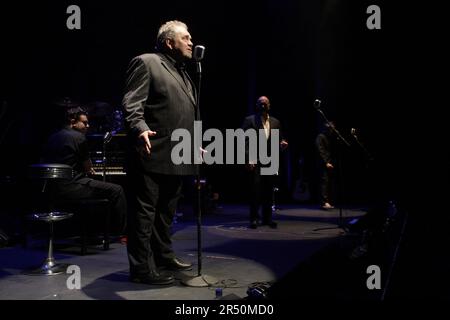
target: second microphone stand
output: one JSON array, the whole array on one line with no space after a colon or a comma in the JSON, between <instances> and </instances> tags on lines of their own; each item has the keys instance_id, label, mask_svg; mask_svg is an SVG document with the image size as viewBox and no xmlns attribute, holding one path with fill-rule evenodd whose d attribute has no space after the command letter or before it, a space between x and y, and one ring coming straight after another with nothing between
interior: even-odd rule
<instances>
[{"instance_id":1,"label":"second microphone stand","mask_svg":"<svg viewBox=\"0 0 450 320\"><path fill-rule=\"evenodd\" d=\"M103 155L102 162L102 166L103 176L102 178L103 182L106 182L107 168L107 155L106 157L107 144L111 141L112 137L113 136L111 132L108 131L104 136L103 140L103 144L102 157Z\"/></svg>"},{"instance_id":2,"label":"second microphone stand","mask_svg":"<svg viewBox=\"0 0 450 320\"><path fill-rule=\"evenodd\" d=\"M338 194L339 201L338 199L339 216L338 227L345 231L346 229L343 222L343 188L344 182L343 184L342 161L342 152L341 143L350 148L350 145L335 127L328 119L324 113L320 108L320 100L316 100L316 104L315 107L322 117L327 126L331 129L336 136L338 141L337 148L338 149L337 156L338 183L339 187ZM331 228L321 228L313 230L316 231L328 229Z\"/></svg>"}]
</instances>

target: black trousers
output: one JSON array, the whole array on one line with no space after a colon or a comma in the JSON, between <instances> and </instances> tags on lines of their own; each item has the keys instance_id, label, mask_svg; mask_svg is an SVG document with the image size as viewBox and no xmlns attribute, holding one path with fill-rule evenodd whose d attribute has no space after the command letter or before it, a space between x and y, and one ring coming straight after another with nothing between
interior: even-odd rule
<instances>
[{"instance_id":1,"label":"black trousers","mask_svg":"<svg viewBox=\"0 0 450 320\"><path fill-rule=\"evenodd\" d=\"M82 199L98 199L105 198L109 200L111 204L113 233L120 235L125 232L127 220L127 203L125 194L123 188L117 184L101 181L85 177L87 178L81 178L74 182L68 183L56 184L56 201L62 201L67 200L72 201Z\"/></svg>"},{"instance_id":2,"label":"black trousers","mask_svg":"<svg viewBox=\"0 0 450 320\"><path fill-rule=\"evenodd\" d=\"M323 205L327 202L329 203L333 203L334 198L333 193L334 195L333 178L333 172L327 168L323 168L319 170L319 183L320 201L321 205Z\"/></svg>"},{"instance_id":3,"label":"black trousers","mask_svg":"<svg viewBox=\"0 0 450 320\"><path fill-rule=\"evenodd\" d=\"M262 222L265 223L272 221L272 211L273 195L273 191L275 180L275 176L271 175L260 175L260 169L262 169L258 166L250 172L250 222L258 220L259 216L259 210L261 207L262 213Z\"/></svg>"},{"instance_id":4,"label":"black trousers","mask_svg":"<svg viewBox=\"0 0 450 320\"><path fill-rule=\"evenodd\" d=\"M128 256L130 267L130 273L134 275L144 275L157 268L154 260L169 259L176 257L172 248L171 234L170 231L179 198L180 198L182 186L182 176L148 173L132 174L132 193L131 206L129 214L128 245Z\"/></svg>"}]
</instances>

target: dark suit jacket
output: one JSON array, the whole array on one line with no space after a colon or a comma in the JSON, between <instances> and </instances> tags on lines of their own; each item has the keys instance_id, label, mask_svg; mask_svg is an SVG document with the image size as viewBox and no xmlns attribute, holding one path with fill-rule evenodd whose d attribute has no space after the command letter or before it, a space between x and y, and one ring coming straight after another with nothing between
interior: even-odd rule
<instances>
[{"instance_id":1,"label":"dark suit jacket","mask_svg":"<svg viewBox=\"0 0 450 320\"><path fill-rule=\"evenodd\" d=\"M132 155L144 171L156 173L178 175L190 175L196 173L197 166L193 164L185 164L175 165L171 160L172 147L176 145L177 141L171 142L172 131L179 128L187 129L190 133L193 141L194 120L199 120L199 112L195 101L196 94L194 85L187 75L187 80L191 85L192 91L191 93L171 59L162 53L155 54L143 54L131 60L127 74L126 90L123 102L125 113L125 121L131 138L135 141L140 133L150 129L157 132L155 136L150 138L151 146L151 156L147 159L142 158L133 150ZM193 154L193 142L190 148Z\"/></svg>"},{"instance_id":2,"label":"dark suit jacket","mask_svg":"<svg viewBox=\"0 0 450 320\"><path fill-rule=\"evenodd\" d=\"M261 118L261 116L257 114L253 115L252 115L245 118L243 124L242 123L242 128L244 131L251 128L257 130L264 129ZM283 138L283 136L281 128L281 124L279 120L274 117L270 116L269 117L270 129L278 129L280 133L280 142ZM266 142L267 144L267 148L269 156L271 151L270 143L271 135L269 132L269 136ZM246 141L246 151L248 157L248 144ZM259 139L259 131L257 131L257 135L258 139ZM259 151L258 153L258 159L259 157ZM258 141L258 147L259 145L259 140Z\"/></svg>"},{"instance_id":3,"label":"dark suit jacket","mask_svg":"<svg viewBox=\"0 0 450 320\"><path fill-rule=\"evenodd\" d=\"M318 154L320 166L323 167L328 163L333 163L332 158L330 140L328 136L324 133L320 133L317 137L315 143L316 143L316 147Z\"/></svg>"},{"instance_id":4,"label":"dark suit jacket","mask_svg":"<svg viewBox=\"0 0 450 320\"><path fill-rule=\"evenodd\" d=\"M83 162L89 159L89 153L87 140L85 135L82 133L69 127L64 127L64 128L51 135L48 140L45 146L41 160L42 163L57 163L69 165L73 168L73 178L71 182L76 182L84 184L89 180L85 180L86 176L83 166ZM62 185L66 184L69 181L63 181ZM59 183L55 183L55 185L60 185Z\"/></svg>"}]
</instances>

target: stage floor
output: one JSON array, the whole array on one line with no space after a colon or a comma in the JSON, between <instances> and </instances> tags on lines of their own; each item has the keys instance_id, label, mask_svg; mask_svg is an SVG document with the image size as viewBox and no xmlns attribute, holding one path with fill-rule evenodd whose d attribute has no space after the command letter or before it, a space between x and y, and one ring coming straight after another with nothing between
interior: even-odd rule
<instances>
[{"instance_id":1,"label":"stage floor","mask_svg":"<svg viewBox=\"0 0 450 320\"><path fill-rule=\"evenodd\" d=\"M274 213L274 220L278 221L278 229L261 226L254 230L248 228L248 210L246 206L236 205L225 205L214 213L206 214L202 217L203 225L203 261L202 275L217 277L219 283L210 287L188 287L181 284L180 279L197 275L197 232L196 221L187 208L184 213L181 207L176 223L173 227L173 235L174 249L180 258L194 263L193 270L176 274L177 281L173 285L165 286L153 286L128 282L128 263L125 244L113 243L109 251L103 251L100 246L90 248L86 256L79 255L79 248L67 246L56 246L55 257L58 262L79 266L81 273L81 289L69 289L67 284L70 274L62 274L51 276L34 276L22 274L24 271L40 264L46 255L45 240L35 242L27 249L17 246L0 249L0 299L67 300L103 299L146 300L215 300L215 287L222 287L223 296L232 299L246 298L249 285L256 282L275 282L300 263L325 246L338 239L343 233L342 229L336 228L340 210L324 211L312 206L283 206ZM343 209L343 218L347 221L365 214L364 209Z\"/></svg>"}]
</instances>

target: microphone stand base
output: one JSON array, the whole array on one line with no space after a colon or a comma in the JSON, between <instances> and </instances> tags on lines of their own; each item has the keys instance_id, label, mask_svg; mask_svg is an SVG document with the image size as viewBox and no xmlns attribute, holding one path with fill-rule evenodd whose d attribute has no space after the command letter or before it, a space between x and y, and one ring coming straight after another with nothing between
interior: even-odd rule
<instances>
[{"instance_id":1,"label":"microphone stand base","mask_svg":"<svg viewBox=\"0 0 450 320\"><path fill-rule=\"evenodd\" d=\"M181 283L186 286L195 287L207 287L215 285L219 282L217 278L211 276L205 275L202 275L198 276L182 280Z\"/></svg>"}]
</instances>

